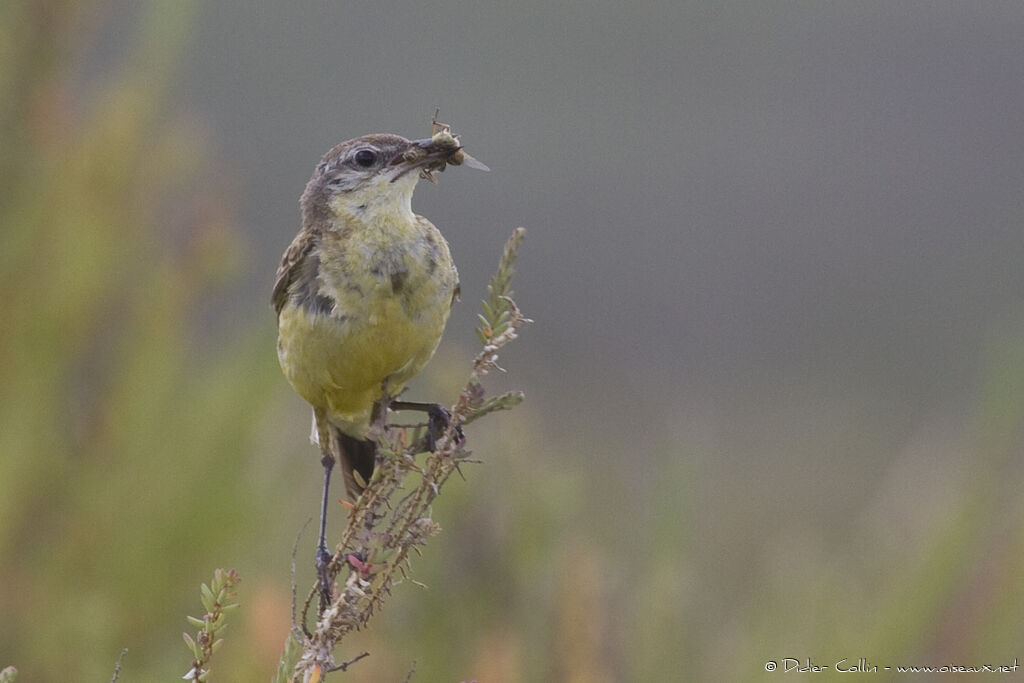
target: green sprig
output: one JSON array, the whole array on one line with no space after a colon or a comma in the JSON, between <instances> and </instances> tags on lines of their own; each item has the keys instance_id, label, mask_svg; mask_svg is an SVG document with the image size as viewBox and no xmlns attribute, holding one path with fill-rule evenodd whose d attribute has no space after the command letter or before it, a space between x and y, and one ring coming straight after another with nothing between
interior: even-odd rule
<instances>
[{"instance_id":1,"label":"green sprig","mask_svg":"<svg viewBox=\"0 0 1024 683\"><path fill-rule=\"evenodd\" d=\"M510 285L515 272L514 264L520 247L525 236L525 229L520 227L515 229L505 245L496 271L487 286L488 298L482 302L483 313L477 316L481 324L476 330L478 338L485 345L506 332L517 319L518 311L512 297L514 293Z\"/></svg>"},{"instance_id":2,"label":"green sprig","mask_svg":"<svg viewBox=\"0 0 1024 683\"><path fill-rule=\"evenodd\" d=\"M209 662L213 655L223 644L222 636L226 628L226 614L237 608L239 603L232 602L236 596L234 586L241 580L235 570L226 570L217 568L210 584L201 584L200 593L201 601L206 613L202 618L187 616L188 622L199 629L193 637L185 631L183 638L194 658L184 680L207 681L210 673Z\"/></svg>"}]
</instances>

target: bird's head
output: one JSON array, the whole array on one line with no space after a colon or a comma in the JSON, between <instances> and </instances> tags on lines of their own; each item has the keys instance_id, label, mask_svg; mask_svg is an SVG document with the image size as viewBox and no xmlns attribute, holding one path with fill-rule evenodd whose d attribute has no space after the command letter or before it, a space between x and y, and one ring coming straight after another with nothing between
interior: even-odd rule
<instances>
[{"instance_id":1,"label":"bird's head","mask_svg":"<svg viewBox=\"0 0 1024 683\"><path fill-rule=\"evenodd\" d=\"M461 163L466 157L457 138L445 132L426 139L412 140L390 134L377 134L351 139L336 146L326 153L316 168L301 199L303 213L307 220L332 217L365 219L375 215L393 213L411 213L411 196L419 177L433 179L432 172L442 170L449 163Z\"/></svg>"}]
</instances>

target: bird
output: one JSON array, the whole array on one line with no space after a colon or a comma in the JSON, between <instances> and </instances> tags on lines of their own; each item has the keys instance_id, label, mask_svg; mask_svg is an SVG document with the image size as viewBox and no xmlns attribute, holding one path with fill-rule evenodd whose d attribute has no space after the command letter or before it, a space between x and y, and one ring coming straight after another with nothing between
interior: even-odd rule
<instances>
[{"instance_id":1,"label":"bird","mask_svg":"<svg viewBox=\"0 0 1024 683\"><path fill-rule=\"evenodd\" d=\"M465 154L459 141L444 124L431 138L411 140L395 134L372 134L348 140L330 149L318 163L300 198L301 228L284 253L276 274L271 300L278 320L277 356L286 380L313 409L313 441L319 445L324 476L319 539L316 558L323 593L328 590L325 568L333 557L326 547L326 516L331 473L336 462L340 463L348 498L355 502L372 475L378 446L368 435L372 422L389 408L427 410L432 426L446 419L447 413L438 405L391 401L430 360L439 344L461 284L446 238L429 220L412 212L411 197L420 177L436 182L432 172L463 163L488 171L484 165Z\"/></svg>"}]
</instances>

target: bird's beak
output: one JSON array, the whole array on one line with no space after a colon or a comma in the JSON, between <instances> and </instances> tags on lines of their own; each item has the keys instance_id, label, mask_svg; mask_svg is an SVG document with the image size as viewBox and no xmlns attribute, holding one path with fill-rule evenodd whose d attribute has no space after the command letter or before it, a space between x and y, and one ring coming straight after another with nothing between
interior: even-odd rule
<instances>
[{"instance_id":1,"label":"bird's beak","mask_svg":"<svg viewBox=\"0 0 1024 683\"><path fill-rule=\"evenodd\" d=\"M449 134L439 134L432 137L409 141L408 149L401 155L396 157L391 163L393 169L392 182L416 169L422 177L436 183L433 172L443 171L448 164L456 165L465 164L481 170L490 171L488 167L464 152L457 138Z\"/></svg>"}]
</instances>

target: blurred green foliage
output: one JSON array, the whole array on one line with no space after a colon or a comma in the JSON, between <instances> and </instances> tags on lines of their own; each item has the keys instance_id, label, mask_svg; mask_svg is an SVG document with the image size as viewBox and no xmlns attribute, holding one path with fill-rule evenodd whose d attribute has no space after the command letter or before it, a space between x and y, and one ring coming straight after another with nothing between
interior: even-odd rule
<instances>
[{"instance_id":1,"label":"blurred green foliage","mask_svg":"<svg viewBox=\"0 0 1024 683\"><path fill-rule=\"evenodd\" d=\"M0 137L4 145L0 208L0 285L6 293L0 335L0 485L0 658L16 661L27 680L108 680L120 647L129 646L131 669L168 658L173 614L175 593L212 568L211 556L253 511L244 472L253 417L265 404L275 375L251 323L241 321L228 341L213 346L196 330L212 287L237 268L239 241L233 221L231 187L213 175L198 140L170 105L168 85L188 7L185 2L147 5L135 50L81 93L74 63L101 8L96 2L5 3L0 11Z\"/></svg>"},{"instance_id":2,"label":"blurred green foliage","mask_svg":"<svg viewBox=\"0 0 1024 683\"><path fill-rule=\"evenodd\" d=\"M245 243L236 224L231 173L220 172L173 98L174 73L192 21L190 3L140 3L135 47L101 75L84 76L79 62L107 8L103 2L41 1L0 3L0 287L4 295L0 352L0 666L14 664L28 681L107 680L124 646L123 681L167 680L188 668L179 636L199 582L216 566L236 567L242 576L237 622L216 662L216 681L269 680L289 626L289 553L295 533L317 508L318 463L306 440L308 414L277 373L270 308L223 312L208 303L216 289L244 265ZM767 413L764 423L688 415L665 427L641 422L648 406L616 407L612 389L599 416L539 396L471 433L471 446L487 464L466 470L469 483L449 485L433 516L445 529L412 569L429 590L401 585L369 632L357 634L343 658L368 648L372 654L347 674L354 680L400 680L415 659L418 680L544 681L763 680L765 661L809 657L822 664L864 656L880 664L1011 663L1024 636L1024 497L1020 496L1024 335L1011 332L994 344L976 415L951 440L943 428L923 428L915 443L890 444L867 427L842 431L857 420L831 422L816 396L798 404L804 416L769 411L766 396L751 397L749 415ZM786 479L825 486L840 500L842 467L878 470L876 490L849 515L827 520L779 515L781 499L806 500ZM455 396L469 362L444 347L428 373L439 395ZM306 538L298 550L299 585L309 584L313 541ZM577 436L586 430L606 450L590 453ZM850 444L840 459L818 451L838 442ZM795 471L816 458L830 475ZM760 453L735 465L729 452Z\"/></svg>"}]
</instances>

